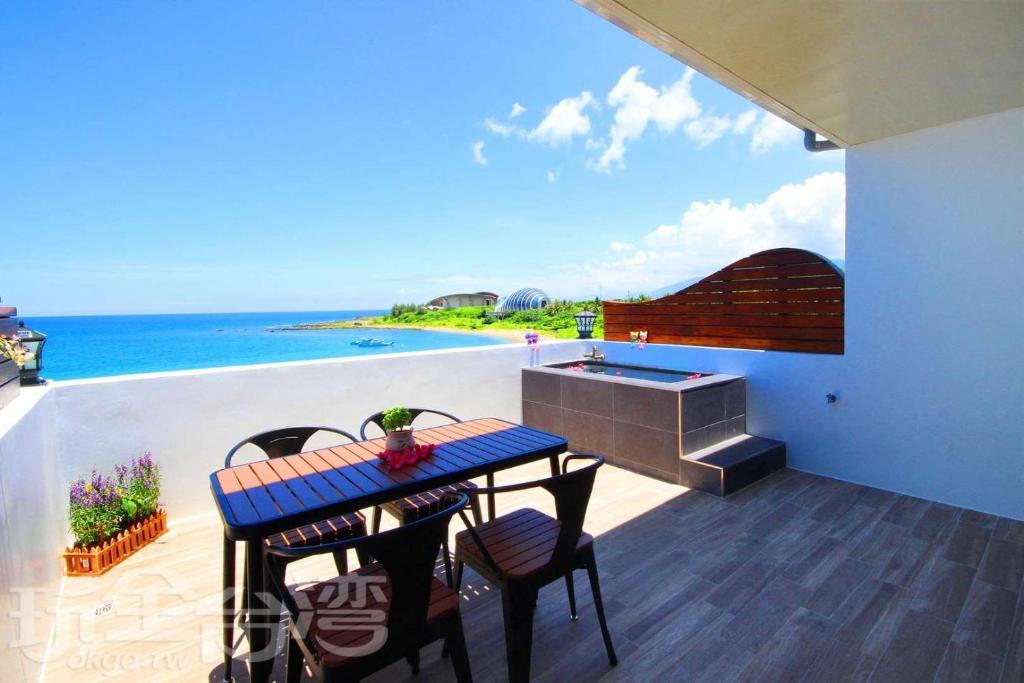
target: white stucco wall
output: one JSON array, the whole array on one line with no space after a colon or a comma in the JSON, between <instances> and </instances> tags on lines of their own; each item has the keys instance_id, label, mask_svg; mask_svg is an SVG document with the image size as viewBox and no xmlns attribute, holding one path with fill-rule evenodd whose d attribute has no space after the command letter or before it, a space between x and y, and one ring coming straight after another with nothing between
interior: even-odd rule
<instances>
[{"instance_id":1,"label":"white stucco wall","mask_svg":"<svg viewBox=\"0 0 1024 683\"><path fill-rule=\"evenodd\" d=\"M37 680L54 622L54 613L61 575L59 555L64 539L63 485L54 475L57 469L57 444L54 429L53 394L48 388L23 389L17 399L0 411L0 680Z\"/></svg>"},{"instance_id":2,"label":"white stucco wall","mask_svg":"<svg viewBox=\"0 0 1024 683\"><path fill-rule=\"evenodd\" d=\"M250 434L282 426L312 424L334 426L357 434L361 423L369 413L398 404L442 409L464 419L486 416L520 420L520 368L530 361L525 343L489 347L435 351L154 374L56 383L53 387L61 479L68 481L95 467L105 470L149 448L161 464L164 478L163 498L174 515L185 515L214 509L206 475L223 466L225 451ZM543 363L579 357L579 342L550 343L539 347Z\"/></svg>"},{"instance_id":3,"label":"white stucco wall","mask_svg":"<svg viewBox=\"0 0 1024 683\"><path fill-rule=\"evenodd\" d=\"M26 390L0 413L0 672L1 680L36 680L53 620L53 609L61 574L59 554L66 537L67 486L71 480L88 475L93 467L110 473L116 464L149 449L160 462L164 476L163 497L173 519L214 510L207 475L222 466L226 450L251 433L285 425L324 424L356 432L368 413L397 404L439 408L463 418L493 416L518 421L521 415L520 368L531 363L525 343L495 346L142 375L50 383L46 388ZM9 616L20 600L10 589L35 589L38 645L26 649L8 646L19 639L19 620ZM554 342L540 345L539 362L556 362L579 357L580 342ZM313 445L337 442L327 435Z\"/></svg>"},{"instance_id":4,"label":"white stucco wall","mask_svg":"<svg viewBox=\"0 0 1024 683\"><path fill-rule=\"evenodd\" d=\"M852 413L846 445L818 456L816 469L929 498L1024 519L1024 303L1024 108L921 131L857 147L847 152L847 228L846 409Z\"/></svg>"},{"instance_id":5,"label":"white stucco wall","mask_svg":"<svg viewBox=\"0 0 1024 683\"><path fill-rule=\"evenodd\" d=\"M605 343L599 345L608 362L740 375L747 377L747 428L749 433L787 441L789 465L794 468L840 476L820 470L821 453L845 438L848 418L845 400L831 405L825 402L826 394L841 391L844 356L754 351L649 344L642 350L627 343Z\"/></svg>"},{"instance_id":6,"label":"white stucco wall","mask_svg":"<svg viewBox=\"0 0 1024 683\"><path fill-rule=\"evenodd\" d=\"M791 467L1024 520L1024 266L1024 109L920 131L854 148L847 152L846 354L838 356L651 346L641 352L623 344L604 344L608 360L747 375L748 379L748 431L788 441ZM825 393L835 391L841 400L832 406L825 403Z\"/></svg>"}]
</instances>

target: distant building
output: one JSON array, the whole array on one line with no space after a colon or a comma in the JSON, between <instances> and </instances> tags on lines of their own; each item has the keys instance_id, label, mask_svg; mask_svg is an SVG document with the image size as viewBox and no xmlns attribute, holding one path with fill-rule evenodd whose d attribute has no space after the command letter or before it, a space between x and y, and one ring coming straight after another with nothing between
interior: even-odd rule
<instances>
[{"instance_id":1,"label":"distant building","mask_svg":"<svg viewBox=\"0 0 1024 683\"><path fill-rule=\"evenodd\" d=\"M495 315L500 316L515 312L544 308L549 305L551 300L548 294L538 288L522 288L498 300L494 311Z\"/></svg>"},{"instance_id":2,"label":"distant building","mask_svg":"<svg viewBox=\"0 0 1024 683\"><path fill-rule=\"evenodd\" d=\"M477 292L475 293L462 293L446 295L435 298L428 302L425 307L432 310L458 308L462 307L477 306L490 307L494 306L499 298L497 294L490 292Z\"/></svg>"}]
</instances>

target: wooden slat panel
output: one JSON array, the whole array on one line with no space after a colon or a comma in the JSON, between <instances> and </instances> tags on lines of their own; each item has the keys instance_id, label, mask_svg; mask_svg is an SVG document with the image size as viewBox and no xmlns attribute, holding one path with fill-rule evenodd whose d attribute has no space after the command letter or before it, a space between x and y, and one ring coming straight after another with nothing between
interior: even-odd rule
<instances>
[{"instance_id":1,"label":"wooden slat panel","mask_svg":"<svg viewBox=\"0 0 1024 683\"><path fill-rule=\"evenodd\" d=\"M380 503L415 495L424 491L564 452L567 445L564 438L495 419L485 419L416 431L418 442L440 444L432 456L406 468L392 469L376 456L385 443L382 439L321 449L282 458L239 465L215 472L211 477L211 487L225 523L226 532L231 540L253 540Z\"/></svg>"},{"instance_id":2,"label":"wooden slat panel","mask_svg":"<svg viewBox=\"0 0 1024 683\"><path fill-rule=\"evenodd\" d=\"M836 350L838 343L829 341L777 340L754 338L700 337L667 336L658 338L657 343L679 345L702 346L736 349L809 352L816 353L841 353ZM630 341L627 335L606 336L607 341Z\"/></svg>"},{"instance_id":3,"label":"wooden slat panel","mask_svg":"<svg viewBox=\"0 0 1024 683\"><path fill-rule=\"evenodd\" d=\"M845 307L840 303L779 303L757 304L752 303L711 305L691 304L670 304L652 303L648 309L643 303L633 304L625 304L605 302L606 316L623 313L643 319L660 314L670 315L718 313L722 315L739 314L749 314L760 315L768 313L787 314L823 314L842 315Z\"/></svg>"},{"instance_id":4,"label":"wooden slat panel","mask_svg":"<svg viewBox=\"0 0 1024 683\"><path fill-rule=\"evenodd\" d=\"M759 326L755 328L744 326L720 326L679 324L677 325L651 325L646 328L650 336L678 336L748 338L753 328L761 339L795 339L841 341L845 331L840 327L781 327ZM621 325L615 327L610 331L627 335L631 330Z\"/></svg>"},{"instance_id":5,"label":"wooden slat panel","mask_svg":"<svg viewBox=\"0 0 1024 683\"><path fill-rule=\"evenodd\" d=\"M836 274L832 266L824 262L820 261L816 263L793 265L772 265L739 269L731 267L706 278L702 281L734 281L741 280L819 276L831 276Z\"/></svg>"},{"instance_id":6,"label":"wooden slat panel","mask_svg":"<svg viewBox=\"0 0 1024 683\"><path fill-rule=\"evenodd\" d=\"M315 454L321 458L343 476L355 487L364 492L372 491L379 487L378 483L364 474L360 468L350 465L347 460L342 458L331 448L316 450Z\"/></svg>"},{"instance_id":7,"label":"wooden slat panel","mask_svg":"<svg viewBox=\"0 0 1024 683\"><path fill-rule=\"evenodd\" d=\"M264 489L271 497L283 513L288 514L302 511L308 505L292 489L288 484L284 482L273 468L269 464L267 460L250 463L249 468L259 479ZM308 504L316 504L311 502Z\"/></svg>"},{"instance_id":8,"label":"wooden slat panel","mask_svg":"<svg viewBox=\"0 0 1024 683\"><path fill-rule=\"evenodd\" d=\"M216 472L217 482L220 487L219 494L223 496L224 500L234 517L235 523L246 524L252 524L260 521L261 517L249 498L244 488L233 471L229 469Z\"/></svg>"},{"instance_id":9,"label":"wooden slat panel","mask_svg":"<svg viewBox=\"0 0 1024 683\"><path fill-rule=\"evenodd\" d=\"M800 289L815 289L838 288L843 286L843 279L839 274L805 277L756 279L745 279L730 281L702 281L687 288L686 292L729 292L752 291L766 291Z\"/></svg>"},{"instance_id":10,"label":"wooden slat panel","mask_svg":"<svg viewBox=\"0 0 1024 683\"><path fill-rule=\"evenodd\" d=\"M841 315L712 315L708 315L686 315L685 323L691 325L704 325L717 326L722 325L752 327L841 328L845 325ZM629 316L617 315L607 317L605 321L605 330L612 329L618 331L629 331L633 329ZM651 333L657 325L674 325L678 321L676 316L659 316L650 316L651 325L647 328Z\"/></svg>"},{"instance_id":11,"label":"wooden slat panel","mask_svg":"<svg viewBox=\"0 0 1024 683\"><path fill-rule=\"evenodd\" d=\"M732 266L737 269L741 269L771 265L795 265L821 262L821 258L817 255L800 249L787 249L762 252L735 262Z\"/></svg>"},{"instance_id":12,"label":"wooden slat panel","mask_svg":"<svg viewBox=\"0 0 1024 683\"><path fill-rule=\"evenodd\" d=\"M260 480L251 469L250 465L242 465L231 469L248 498L262 520L271 519L280 515L280 510L270 495L264 488ZM225 479L221 479L222 486Z\"/></svg>"},{"instance_id":13,"label":"wooden slat panel","mask_svg":"<svg viewBox=\"0 0 1024 683\"><path fill-rule=\"evenodd\" d=\"M362 491L356 486L338 470L331 466L320 455L318 451L300 454L301 457L326 479L341 493L343 497L350 497L355 495L359 495Z\"/></svg>"},{"instance_id":14,"label":"wooden slat panel","mask_svg":"<svg viewBox=\"0 0 1024 683\"><path fill-rule=\"evenodd\" d=\"M721 293L717 292L692 292L668 296L656 301L660 302L696 303L701 304L728 303L803 302L811 301L834 302L844 302L844 289L833 289L815 290L804 289L788 290L779 290L771 291L769 295L762 291L736 292Z\"/></svg>"},{"instance_id":15,"label":"wooden slat panel","mask_svg":"<svg viewBox=\"0 0 1024 683\"><path fill-rule=\"evenodd\" d=\"M630 341L630 331L647 330L649 343L659 343L749 349L841 354L844 350L844 277L827 260L805 250L779 249L759 253L740 260L681 291L653 301L636 303L604 302L605 339L612 341Z\"/></svg>"}]
</instances>

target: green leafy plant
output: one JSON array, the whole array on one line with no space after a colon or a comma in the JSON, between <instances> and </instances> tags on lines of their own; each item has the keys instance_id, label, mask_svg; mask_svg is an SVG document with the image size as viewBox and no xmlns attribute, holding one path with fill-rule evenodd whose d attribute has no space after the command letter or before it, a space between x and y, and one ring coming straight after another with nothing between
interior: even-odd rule
<instances>
[{"instance_id":1,"label":"green leafy plant","mask_svg":"<svg viewBox=\"0 0 1024 683\"><path fill-rule=\"evenodd\" d=\"M73 483L70 492L70 503L69 518L71 531L80 547L85 547L102 543L119 531L122 517L122 501L114 479L100 474L93 470L89 482L82 478Z\"/></svg>"},{"instance_id":2,"label":"green leafy plant","mask_svg":"<svg viewBox=\"0 0 1024 683\"><path fill-rule=\"evenodd\" d=\"M118 490L122 498L123 521L126 525L149 516L156 512L159 505L160 483L160 468L153 461L151 453L146 452L142 457L132 459L130 465L120 465L115 468L118 480Z\"/></svg>"},{"instance_id":3,"label":"green leafy plant","mask_svg":"<svg viewBox=\"0 0 1024 683\"><path fill-rule=\"evenodd\" d=\"M403 315L410 314L420 314L425 311L424 307L417 304L396 304L391 307L391 318L397 318Z\"/></svg>"},{"instance_id":4,"label":"green leafy plant","mask_svg":"<svg viewBox=\"0 0 1024 683\"><path fill-rule=\"evenodd\" d=\"M139 458L133 458L129 464L115 466L116 477L105 476L93 470L89 480L80 479L72 483L70 491L69 518L70 529L78 546L83 548L103 543L134 523L155 513L160 506L160 467L154 463L151 454L147 452Z\"/></svg>"},{"instance_id":5,"label":"green leafy plant","mask_svg":"<svg viewBox=\"0 0 1024 683\"><path fill-rule=\"evenodd\" d=\"M391 432L399 430L410 425L412 421L412 416L409 410L401 406L388 409L384 412L382 420L385 431Z\"/></svg>"}]
</instances>

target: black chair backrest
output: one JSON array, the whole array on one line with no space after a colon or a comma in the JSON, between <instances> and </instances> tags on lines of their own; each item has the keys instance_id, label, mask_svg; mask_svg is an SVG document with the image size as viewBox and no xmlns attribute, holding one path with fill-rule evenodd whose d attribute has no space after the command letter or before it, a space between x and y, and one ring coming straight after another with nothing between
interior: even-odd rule
<instances>
[{"instance_id":1,"label":"black chair backrest","mask_svg":"<svg viewBox=\"0 0 1024 683\"><path fill-rule=\"evenodd\" d=\"M556 571L572 560L583 531L583 527L598 468L604 464L605 460L601 454L576 453L568 455L563 459L562 474L540 481L539 485L549 492L554 498L557 518L561 523L559 535L549 563ZM569 463L577 460L590 461L589 465L576 470L568 471Z\"/></svg>"},{"instance_id":2,"label":"black chair backrest","mask_svg":"<svg viewBox=\"0 0 1024 683\"><path fill-rule=\"evenodd\" d=\"M359 441L356 437L346 431L334 428L322 426L297 426L272 430L253 435L242 441L229 450L225 459L225 467L230 467L232 459L236 452L244 446L251 444L260 448L269 459L277 458L302 452L309 439L318 432L328 432L340 435L352 442Z\"/></svg>"},{"instance_id":3,"label":"black chair backrest","mask_svg":"<svg viewBox=\"0 0 1024 683\"><path fill-rule=\"evenodd\" d=\"M601 454L573 453L563 458L562 473L548 478L515 484L493 487L479 488L474 491L474 495L519 491L542 487L554 497L557 518L560 522L559 534L545 571L555 575L563 574L574 557L579 540L583 532L583 526L596 475L597 468L603 465L605 460ZM474 542L491 565L497 568L493 558L465 514L460 513ZM591 462L584 467L569 472L569 464L578 460Z\"/></svg>"},{"instance_id":4,"label":"black chair backrest","mask_svg":"<svg viewBox=\"0 0 1024 683\"><path fill-rule=\"evenodd\" d=\"M387 622L387 639L382 648L405 655L418 649L428 614L436 561L442 542L447 535L450 519L465 508L469 497L464 493L443 495L440 510L424 518L381 533L308 547L285 548L275 546L267 548L268 572L275 591L282 599L289 610L295 623L309 623L301 620L301 610L284 584L284 565L293 560L312 555L355 547L362 548L384 568L391 586ZM339 585L339 595L345 594Z\"/></svg>"},{"instance_id":5,"label":"black chair backrest","mask_svg":"<svg viewBox=\"0 0 1024 683\"><path fill-rule=\"evenodd\" d=\"M384 411L380 411L371 415L363 421L360 427L360 438L364 440L368 439L366 429L371 423L376 425L380 429L382 433L385 431L383 423ZM439 410L422 408L408 408L411 415L411 422L415 422L418 417L423 414L433 414L447 418L456 423L463 421L453 415Z\"/></svg>"}]
</instances>

